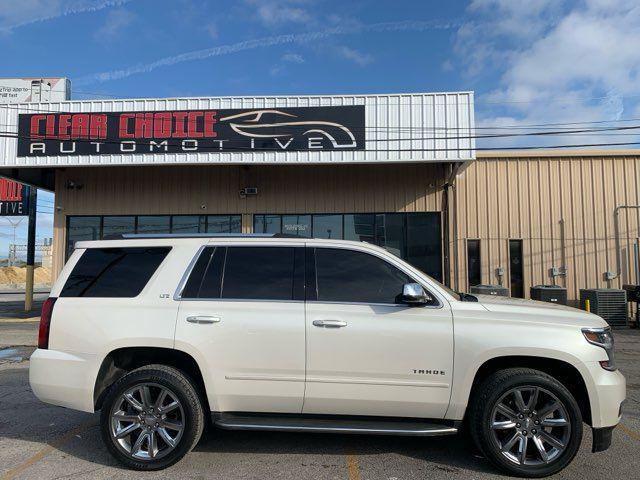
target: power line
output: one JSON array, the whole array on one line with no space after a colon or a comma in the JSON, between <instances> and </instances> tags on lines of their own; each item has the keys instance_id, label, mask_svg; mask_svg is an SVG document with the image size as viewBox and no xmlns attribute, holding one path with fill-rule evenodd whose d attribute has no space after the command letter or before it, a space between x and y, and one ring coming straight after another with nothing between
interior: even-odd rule
<instances>
[{"instance_id":1,"label":"power line","mask_svg":"<svg viewBox=\"0 0 640 480\"><path fill-rule=\"evenodd\" d=\"M581 125L611 123L619 123L635 121L640 121L639 117L632 118L575 122L560 122L529 124L512 124L489 126L476 126L475 129L501 129L514 128L516 129L534 127L554 127L566 125ZM0 104L0 109L4 108L22 111L53 114L66 113L86 113L103 114L109 116L118 116L122 113L155 113L170 112L175 110L141 110L137 111L131 110L127 110L111 112L87 112L56 110L25 107L17 104ZM308 106L295 107L281 106L257 107L225 108L176 108L175 111L214 110L256 110L286 108L307 108L320 107L323 105L310 105ZM408 127L365 127L368 128L424 128L422 127ZM428 106L452 106L449 104L438 104L432 103ZM185 100L187 99L163 99L163 101L176 101ZM377 106L404 105L398 104L385 103ZM336 106L369 106L367 105L333 105ZM140 101L147 101L156 99L140 99ZM440 128L445 129L449 127L427 127L430 128ZM192 100L197 100L201 98L196 97ZM6 124L2 126L15 126ZM200 100L208 100L206 97Z\"/></svg>"},{"instance_id":2,"label":"power line","mask_svg":"<svg viewBox=\"0 0 640 480\"><path fill-rule=\"evenodd\" d=\"M365 152L436 152L459 151L484 151L507 150L523 150L546 149L580 148L622 146L635 146L640 145L640 142L616 142L606 143L565 144L557 145L533 146L526 146L484 147L465 147L461 146L454 148L391 148L375 150L371 149ZM263 152L267 151L280 152L285 152L280 148L265 148L255 149L248 147L233 147L233 150L228 150L225 152L230 153L239 151L254 152ZM226 151L214 146L198 146L198 152L202 153L204 152L223 153ZM23 138L30 139L30 137L20 137L13 135L0 134L0 137L9 138ZM154 153L154 152L119 152L113 154L135 154ZM118 144L121 142L106 141L101 143L114 144ZM437 138L434 140L455 140L452 138ZM74 140L77 142L92 142L88 140ZM187 151L183 152L171 152L174 153L191 153ZM401 141L392 139L386 141ZM172 146L179 146L177 143ZM139 144L146 145L144 142Z\"/></svg>"}]
</instances>

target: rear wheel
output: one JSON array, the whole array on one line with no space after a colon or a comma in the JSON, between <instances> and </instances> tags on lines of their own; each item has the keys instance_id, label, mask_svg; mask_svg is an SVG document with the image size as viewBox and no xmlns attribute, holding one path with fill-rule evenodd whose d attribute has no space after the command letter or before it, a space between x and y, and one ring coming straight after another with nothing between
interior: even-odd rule
<instances>
[{"instance_id":1,"label":"rear wheel","mask_svg":"<svg viewBox=\"0 0 640 480\"><path fill-rule=\"evenodd\" d=\"M578 405L569 391L554 378L540 371L529 369L508 369L494 373L481 384L472 400L469 425L473 439L479 449L492 463L509 474L527 477L542 477L556 473L568 465L576 454L582 440L582 418Z\"/></svg>"},{"instance_id":2,"label":"rear wheel","mask_svg":"<svg viewBox=\"0 0 640 480\"><path fill-rule=\"evenodd\" d=\"M201 435L204 424L203 409L196 390L190 380L177 369L160 365L150 365L130 372L115 383L111 388L104 403L101 414L101 427L103 439L111 454L118 460L130 468L141 470L155 470L168 467L179 460L194 447Z\"/></svg>"}]
</instances>

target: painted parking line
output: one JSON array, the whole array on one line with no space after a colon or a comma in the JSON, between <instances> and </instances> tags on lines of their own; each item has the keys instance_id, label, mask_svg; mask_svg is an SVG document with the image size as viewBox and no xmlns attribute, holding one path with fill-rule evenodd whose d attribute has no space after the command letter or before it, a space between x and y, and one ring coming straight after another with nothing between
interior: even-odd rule
<instances>
[{"instance_id":1,"label":"painted parking line","mask_svg":"<svg viewBox=\"0 0 640 480\"><path fill-rule=\"evenodd\" d=\"M632 429L621 423L618 426L625 434L636 440L640 441L640 433L639 433Z\"/></svg>"},{"instance_id":2,"label":"painted parking line","mask_svg":"<svg viewBox=\"0 0 640 480\"><path fill-rule=\"evenodd\" d=\"M348 476L349 480L360 480L360 474L358 460L356 456L352 454L348 454L346 457L347 466L348 470Z\"/></svg>"},{"instance_id":3,"label":"painted parking line","mask_svg":"<svg viewBox=\"0 0 640 480\"><path fill-rule=\"evenodd\" d=\"M12 480L22 473L27 469L41 460L58 447L73 439L74 436L83 432L93 426L98 426L93 420L89 422L85 422L58 438L52 441L45 447L40 450L32 456L17 466L8 471L0 477L0 480Z\"/></svg>"}]
</instances>

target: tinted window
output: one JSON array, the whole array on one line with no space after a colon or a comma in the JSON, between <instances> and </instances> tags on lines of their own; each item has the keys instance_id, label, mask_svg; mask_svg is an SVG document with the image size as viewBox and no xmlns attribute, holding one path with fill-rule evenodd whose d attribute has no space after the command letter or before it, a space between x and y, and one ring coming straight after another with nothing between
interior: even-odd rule
<instances>
[{"instance_id":1,"label":"tinted window","mask_svg":"<svg viewBox=\"0 0 640 480\"><path fill-rule=\"evenodd\" d=\"M441 231L440 214L433 214L409 213L406 218L407 224L407 236L406 253L404 258L411 264L432 277L440 281L442 280L442 260Z\"/></svg>"},{"instance_id":2,"label":"tinted window","mask_svg":"<svg viewBox=\"0 0 640 480\"><path fill-rule=\"evenodd\" d=\"M200 216L188 216L172 216L172 233L184 234L195 233L199 233L201 230L201 221Z\"/></svg>"},{"instance_id":3,"label":"tinted window","mask_svg":"<svg viewBox=\"0 0 640 480\"><path fill-rule=\"evenodd\" d=\"M342 249L322 249L316 249L317 300L322 301L343 302L378 303L396 304L396 298L402 291L404 284L413 282L410 278L395 267L383 260L370 254Z\"/></svg>"},{"instance_id":4,"label":"tinted window","mask_svg":"<svg viewBox=\"0 0 640 480\"><path fill-rule=\"evenodd\" d=\"M170 250L170 247L137 248L119 248L87 249L76 264L60 294L61 297L135 297L140 293Z\"/></svg>"},{"instance_id":5,"label":"tinted window","mask_svg":"<svg viewBox=\"0 0 640 480\"><path fill-rule=\"evenodd\" d=\"M158 234L170 233L170 228L171 216L161 216L139 216L138 218L137 233Z\"/></svg>"},{"instance_id":6,"label":"tinted window","mask_svg":"<svg viewBox=\"0 0 640 480\"><path fill-rule=\"evenodd\" d=\"M217 216L207 216L207 233L237 233L241 232L241 215L221 215Z\"/></svg>"},{"instance_id":7,"label":"tinted window","mask_svg":"<svg viewBox=\"0 0 640 480\"><path fill-rule=\"evenodd\" d=\"M293 300L294 296L294 248L284 247L228 247L222 289L222 298L241 299Z\"/></svg>"},{"instance_id":8,"label":"tinted window","mask_svg":"<svg viewBox=\"0 0 640 480\"><path fill-rule=\"evenodd\" d=\"M313 215L313 237L316 238L342 239L343 235L342 222L342 215Z\"/></svg>"},{"instance_id":9,"label":"tinted window","mask_svg":"<svg viewBox=\"0 0 640 480\"><path fill-rule=\"evenodd\" d=\"M222 275L226 252L226 247L206 247L202 251L192 270L183 290L182 294L182 298L220 298L221 292Z\"/></svg>"},{"instance_id":10,"label":"tinted window","mask_svg":"<svg viewBox=\"0 0 640 480\"><path fill-rule=\"evenodd\" d=\"M124 234L131 234L135 233L135 216L105 216L103 219L103 229L102 238L109 238L118 237Z\"/></svg>"},{"instance_id":11,"label":"tinted window","mask_svg":"<svg viewBox=\"0 0 640 480\"><path fill-rule=\"evenodd\" d=\"M282 215L282 233L299 237L311 237L311 215Z\"/></svg>"},{"instance_id":12,"label":"tinted window","mask_svg":"<svg viewBox=\"0 0 640 480\"><path fill-rule=\"evenodd\" d=\"M72 217L68 217L67 246L67 257L73 252L75 242L86 240L97 240L101 238L101 217L97 216L89 217L76 216Z\"/></svg>"}]
</instances>

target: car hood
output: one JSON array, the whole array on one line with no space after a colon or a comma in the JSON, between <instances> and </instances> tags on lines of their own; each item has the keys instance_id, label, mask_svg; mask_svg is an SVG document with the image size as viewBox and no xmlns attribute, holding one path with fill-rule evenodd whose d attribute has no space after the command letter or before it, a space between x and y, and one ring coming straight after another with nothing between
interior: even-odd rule
<instances>
[{"instance_id":1,"label":"car hood","mask_svg":"<svg viewBox=\"0 0 640 480\"><path fill-rule=\"evenodd\" d=\"M600 316L572 307L539 301L499 296L487 295L479 295L473 294L481 305L489 311L499 313L518 315L515 318L532 321L539 321L545 323L562 323L576 325L581 325L587 327L603 327L608 325Z\"/></svg>"}]
</instances>

